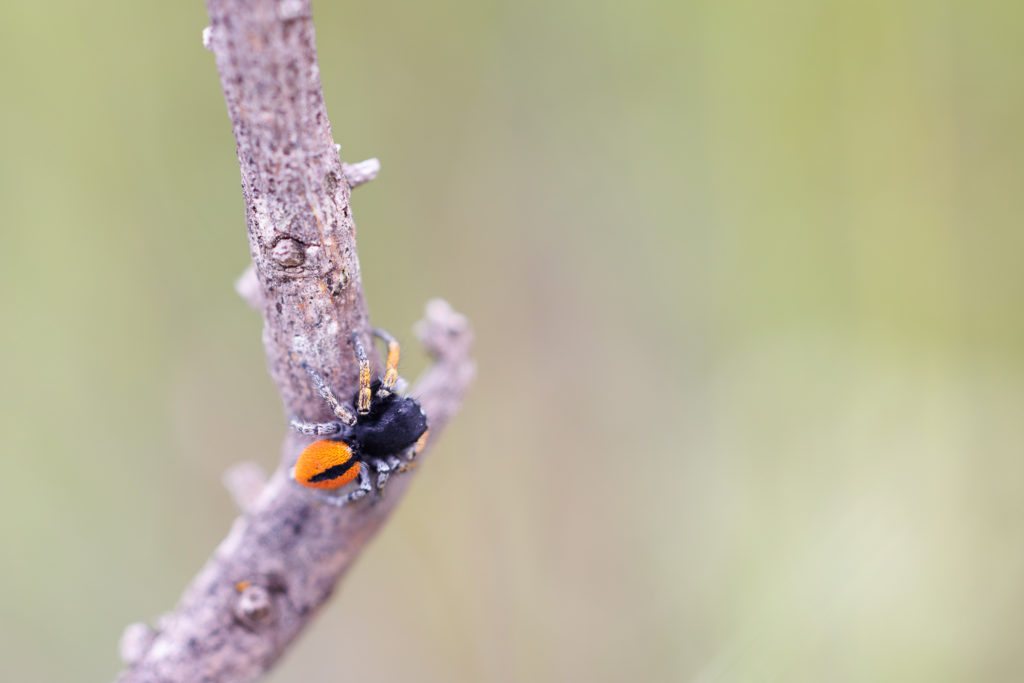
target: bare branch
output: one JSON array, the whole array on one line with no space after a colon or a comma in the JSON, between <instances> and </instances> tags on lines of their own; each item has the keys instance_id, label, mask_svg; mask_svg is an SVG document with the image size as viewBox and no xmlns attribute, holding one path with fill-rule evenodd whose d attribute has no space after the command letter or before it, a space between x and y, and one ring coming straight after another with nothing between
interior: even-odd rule
<instances>
[{"instance_id":1,"label":"bare branch","mask_svg":"<svg viewBox=\"0 0 1024 683\"><path fill-rule=\"evenodd\" d=\"M301 367L303 361L315 367L332 386L342 390L354 386L357 371L348 354L338 351L351 344L350 333L355 331L368 348L370 340L349 200L349 190L324 106L309 1L301 0L208 0L210 39L235 136L246 208L248 234L256 275L263 293L261 308L265 318L264 343L271 375L280 389L287 412L310 421L329 417Z\"/></svg>"},{"instance_id":2,"label":"bare branch","mask_svg":"<svg viewBox=\"0 0 1024 683\"><path fill-rule=\"evenodd\" d=\"M269 370L281 393L286 415L319 422L332 416L301 367L306 362L342 395L352 395L357 374L350 334L357 333L367 349L372 348L349 203L349 188L373 178L380 166L371 160L345 168L340 162L324 108L308 0L206 0L212 24L203 41L214 53L233 128L241 172L254 274L240 278L238 289L265 316L263 339ZM250 470L233 468L226 481L244 513L187 589L175 610L161 618L154 630L137 623L127 629L120 646L127 666L120 681L250 681L272 666L334 590L334 586L396 506L410 482L409 474L396 475L384 495L341 508L320 504L286 474L310 439L293 433L284 440L279 467L265 484ZM430 431L428 450L457 410L473 378L472 335L466 319L441 300L431 301L417 331L435 361L412 388L427 415Z\"/></svg>"}]
</instances>

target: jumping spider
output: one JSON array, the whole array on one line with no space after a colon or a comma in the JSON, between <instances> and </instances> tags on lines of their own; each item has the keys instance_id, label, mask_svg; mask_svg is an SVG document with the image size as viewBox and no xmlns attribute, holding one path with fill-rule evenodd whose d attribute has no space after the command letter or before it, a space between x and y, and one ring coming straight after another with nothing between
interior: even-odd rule
<instances>
[{"instance_id":1,"label":"jumping spider","mask_svg":"<svg viewBox=\"0 0 1024 683\"><path fill-rule=\"evenodd\" d=\"M372 333L387 344L388 350L384 377L371 383L369 359L360 341L353 334L353 345L359 364L359 387L350 404L340 403L320 376L310 368L304 365L319 393L339 420L321 423L308 423L295 418L291 419L291 428L306 435L328 437L313 442L302 451L293 470L293 480L306 487L321 490L336 490L358 478L359 487L346 495L333 495L317 492L320 500L332 505L341 506L364 497L373 491L382 492L391 473L406 471L415 465L414 459L422 449L428 434L426 418L419 403L413 398L399 395L395 390L399 380L397 369L400 351L398 342L387 332L376 328ZM376 473L376 480L371 482L370 470Z\"/></svg>"}]
</instances>

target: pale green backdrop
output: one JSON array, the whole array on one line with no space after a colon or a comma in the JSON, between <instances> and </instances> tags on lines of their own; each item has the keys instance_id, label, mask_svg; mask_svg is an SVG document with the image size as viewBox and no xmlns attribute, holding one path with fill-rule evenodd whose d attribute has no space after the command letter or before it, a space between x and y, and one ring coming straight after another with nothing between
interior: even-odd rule
<instances>
[{"instance_id":1,"label":"pale green backdrop","mask_svg":"<svg viewBox=\"0 0 1024 683\"><path fill-rule=\"evenodd\" d=\"M478 332L480 371L475 391L394 519L270 681L496 682L1011 681L1024 676L1024 295L1023 4L1014 2L639 0L635 2L326 2L314 7L327 105L345 160L379 156L384 172L354 196L366 290L374 319L407 342L407 375L424 366L409 331L428 297L443 296L471 316ZM212 57L200 44L202 2L7 2L0 12L0 450L0 680L102 682L119 670L116 647L123 625L170 609L236 514L219 481L224 468L245 457L272 467L286 422L263 363L259 320L231 290L248 257L234 147Z\"/></svg>"}]
</instances>

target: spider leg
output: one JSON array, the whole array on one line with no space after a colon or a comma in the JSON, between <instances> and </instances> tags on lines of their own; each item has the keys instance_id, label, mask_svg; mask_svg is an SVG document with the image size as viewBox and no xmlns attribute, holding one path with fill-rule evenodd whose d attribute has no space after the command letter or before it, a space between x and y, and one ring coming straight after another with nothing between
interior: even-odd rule
<instances>
[{"instance_id":1,"label":"spider leg","mask_svg":"<svg viewBox=\"0 0 1024 683\"><path fill-rule=\"evenodd\" d=\"M407 460L401 462L399 466L395 469L395 473L404 473L409 471L415 468L419 465L419 462L414 460Z\"/></svg>"},{"instance_id":2,"label":"spider leg","mask_svg":"<svg viewBox=\"0 0 1024 683\"><path fill-rule=\"evenodd\" d=\"M398 474L403 473L416 466L407 462L400 455L392 455L387 458L392 474Z\"/></svg>"},{"instance_id":3,"label":"spider leg","mask_svg":"<svg viewBox=\"0 0 1024 683\"><path fill-rule=\"evenodd\" d=\"M381 494L392 475L406 472L416 467L419 463L413 460L422 449L425 438L425 434L415 444L402 454L398 455L391 455L384 458L373 459L369 461L378 474L376 483L377 493Z\"/></svg>"},{"instance_id":4,"label":"spider leg","mask_svg":"<svg viewBox=\"0 0 1024 683\"><path fill-rule=\"evenodd\" d=\"M331 390L320 376L307 365L303 362L303 367L312 379L319 394L329 406L334 414L346 425L350 426L354 425L356 421L356 417L347 406L339 402Z\"/></svg>"},{"instance_id":5,"label":"spider leg","mask_svg":"<svg viewBox=\"0 0 1024 683\"><path fill-rule=\"evenodd\" d=\"M382 459L373 459L369 461L377 473L376 486L378 493L382 493L388 481L393 468L390 463Z\"/></svg>"},{"instance_id":6,"label":"spider leg","mask_svg":"<svg viewBox=\"0 0 1024 683\"><path fill-rule=\"evenodd\" d=\"M365 415L369 413L371 405L370 374L370 366L369 359L363 346L357 335L353 334L352 338L354 348L359 364L359 386L357 402L357 410L360 415Z\"/></svg>"},{"instance_id":7,"label":"spider leg","mask_svg":"<svg viewBox=\"0 0 1024 683\"><path fill-rule=\"evenodd\" d=\"M392 393L399 378L397 369L400 355L400 346L397 340L386 331L380 328L374 328L373 334L386 343L388 348L385 374L377 393L379 397L385 398Z\"/></svg>"},{"instance_id":8,"label":"spider leg","mask_svg":"<svg viewBox=\"0 0 1024 683\"><path fill-rule=\"evenodd\" d=\"M319 490L310 490L310 493L320 502L336 507L342 507L349 503L359 500L366 496L373 491L373 487L369 473L369 467L364 463L360 463L359 480L358 488L344 495L332 495Z\"/></svg>"},{"instance_id":9,"label":"spider leg","mask_svg":"<svg viewBox=\"0 0 1024 683\"><path fill-rule=\"evenodd\" d=\"M343 431L344 424L337 422L311 423L303 421L296 417L293 417L290 422L290 427L294 430L305 435L316 436L322 436L338 434Z\"/></svg>"},{"instance_id":10,"label":"spider leg","mask_svg":"<svg viewBox=\"0 0 1024 683\"><path fill-rule=\"evenodd\" d=\"M402 453L401 457L393 456L399 462L398 466L392 468L394 472L399 473L405 472L414 468L418 465L416 458L423 449L429 436L429 430L426 430L416 442Z\"/></svg>"}]
</instances>

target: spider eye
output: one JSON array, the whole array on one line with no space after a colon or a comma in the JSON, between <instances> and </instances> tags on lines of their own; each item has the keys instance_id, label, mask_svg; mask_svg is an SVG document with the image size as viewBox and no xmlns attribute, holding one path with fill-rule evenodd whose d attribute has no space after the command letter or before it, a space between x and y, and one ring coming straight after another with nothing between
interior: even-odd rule
<instances>
[{"instance_id":1,"label":"spider eye","mask_svg":"<svg viewBox=\"0 0 1024 683\"><path fill-rule=\"evenodd\" d=\"M321 440L314 442L305 448L297 460L294 471L295 480L304 486L320 489L333 489L341 487L355 479L360 470L360 463L355 459L351 447L343 441Z\"/></svg>"}]
</instances>

